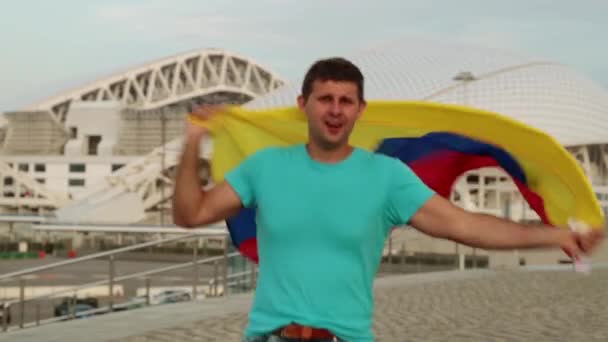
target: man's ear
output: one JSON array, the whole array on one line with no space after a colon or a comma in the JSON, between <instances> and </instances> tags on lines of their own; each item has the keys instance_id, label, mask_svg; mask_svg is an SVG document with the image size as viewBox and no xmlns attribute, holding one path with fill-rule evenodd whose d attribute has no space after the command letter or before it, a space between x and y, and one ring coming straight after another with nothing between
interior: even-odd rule
<instances>
[{"instance_id":1,"label":"man's ear","mask_svg":"<svg viewBox=\"0 0 608 342\"><path fill-rule=\"evenodd\" d=\"M357 118L358 120L366 109L367 107L367 102L365 100L361 100L360 103L359 107L359 111L357 115Z\"/></svg>"},{"instance_id":2,"label":"man's ear","mask_svg":"<svg viewBox=\"0 0 608 342\"><path fill-rule=\"evenodd\" d=\"M303 95L299 95L297 99L298 106L300 110L303 110L306 103L306 100Z\"/></svg>"}]
</instances>

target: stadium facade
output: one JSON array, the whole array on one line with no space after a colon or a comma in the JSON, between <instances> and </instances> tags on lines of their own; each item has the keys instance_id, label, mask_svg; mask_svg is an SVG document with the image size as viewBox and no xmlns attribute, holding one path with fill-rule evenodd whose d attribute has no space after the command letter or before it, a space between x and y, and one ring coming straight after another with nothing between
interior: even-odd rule
<instances>
[{"instance_id":1,"label":"stadium facade","mask_svg":"<svg viewBox=\"0 0 608 342\"><path fill-rule=\"evenodd\" d=\"M293 105L299 92L300 80L287 83L269 69L248 58L224 50L206 49L167 58L118 74L24 108L5 113L7 123L0 133L2 159L0 163L1 190L0 207L3 212L53 212L60 220L132 223L145 221L156 222L156 213L169 211L173 170L179 153L184 116L193 103L236 103L254 109ZM543 59L536 59L506 51L473 46L409 40L375 47L346 56L360 66L366 77L366 99L371 100L416 100L467 105L507 115L551 134L575 156L593 185L604 209L608 209L608 91L566 65ZM536 216L523 202L516 189L503 172L496 169L484 169L468 173L458 181L452 200L469 209L500 215L508 214L512 219L535 220ZM211 153L212 144L206 142L207 152ZM206 164L207 155L201 158L202 165Z\"/></svg>"},{"instance_id":2,"label":"stadium facade","mask_svg":"<svg viewBox=\"0 0 608 342\"><path fill-rule=\"evenodd\" d=\"M7 121L2 133L0 171L0 210L5 213L54 213L63 221L86 221L130 223L144 221L150 212L169 210L167 204L171 194L171 172L176 163L180 147L179 138L183 133L184 116L195 103L225 103L242 104L270 92L283 85L284 81L269 69L246 57L218 49L203 49L159 60L100 80L21 109L5 113Z\"/></svg>"}]
</instances>

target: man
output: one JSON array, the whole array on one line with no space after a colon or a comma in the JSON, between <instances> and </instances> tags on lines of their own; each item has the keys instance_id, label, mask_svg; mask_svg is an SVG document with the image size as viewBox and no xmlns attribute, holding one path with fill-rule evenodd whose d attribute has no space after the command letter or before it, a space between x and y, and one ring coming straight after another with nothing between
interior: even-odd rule
<instances>
[{"instance_id":1,"label":"man","mask_svg":"<svg viewBox=\"0 0 608 342\"><path fill-rule=\"evenodd\" d=\"M201 138L207 134L206 130L188 123L185 147L177 175L173 206L175 223L185 227L195 227L229 218L245 207L256 208L260 264L258 284L245 336L246 341L282 341L279 336L325 340L371 341L373 306L372 287L385 241L392 227L408 224L433 237L452 240L469 246L487 249L501 249L547 247L562 248L573 255L590 252L599 240L601 234L578 235L567 230L541 226L529 227L492 216L466 212L433 192L401 161L349 146L349 137L357 120L365 109L363 76L355 65L340 57L317 61L307 72L297 104L308 118L309 141L305 144L288 147L265 149L248 158L238 167L225 176L225 181L208 191L202 191L196 168ZM222 113L208 106L195 114L204 119Z\"/></svg>"}]
</instances>

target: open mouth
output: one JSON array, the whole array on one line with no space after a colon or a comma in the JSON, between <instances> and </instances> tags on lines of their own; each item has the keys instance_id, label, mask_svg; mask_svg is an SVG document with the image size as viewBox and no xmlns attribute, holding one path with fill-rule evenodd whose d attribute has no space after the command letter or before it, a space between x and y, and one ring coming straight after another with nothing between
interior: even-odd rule
<instances>
[{"instance_id":1,"label":"open mouth","mask_svg":"<svg viewBox=\"0 0 608 342\"><path fill-rule=\"evenodd\" d=\"M325 124L329 133L333 135L338 134L344 125L340 122L333 122L325 121Z\"/></svg>"}]
</instances>

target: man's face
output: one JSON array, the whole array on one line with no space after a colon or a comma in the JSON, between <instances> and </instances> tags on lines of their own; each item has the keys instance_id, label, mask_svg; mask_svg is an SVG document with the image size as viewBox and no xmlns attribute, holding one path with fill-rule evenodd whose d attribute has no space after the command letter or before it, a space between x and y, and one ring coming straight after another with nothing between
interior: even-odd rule
<instances>
[{"instance_id":1,"label":"man's face","mask_svg":"<svg viewBox=\"0 0 608 342\"><path fill-rule=\"evenodd\" d=\"M348 143L348 140L355 123L365 108L365 102L359 100L358 93L358 89L356 83L344 81L329 81L314 81L312 88L312 92L306 101L302 96L298 97L298 104L300 109L304 111L308 118L309 130L312 139L321 146L329 149L339 147Z\"/></svg>"}]
</instances>

